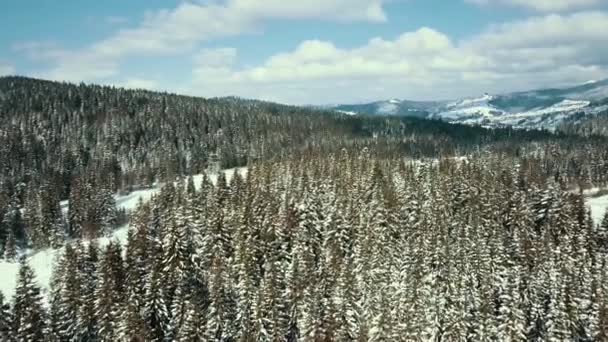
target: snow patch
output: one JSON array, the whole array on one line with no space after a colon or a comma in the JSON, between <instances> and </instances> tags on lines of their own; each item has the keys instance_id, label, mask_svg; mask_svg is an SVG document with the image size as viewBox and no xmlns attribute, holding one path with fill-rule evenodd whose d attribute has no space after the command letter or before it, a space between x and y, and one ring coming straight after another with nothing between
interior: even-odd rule
<instances>
[{"instance_id":1,"label":"snow patch","mask_svg":"<svg viewBox=\"0 0 608 342\"><path fill-rule=\"evenodd\" d=\"M392 103L394 102L386 101L388 102L383 102L378 104L378 107L377 112L381 114L385 114L392 115L396 113L398 109L398 107L397 103Z\"/></svg>"},{"instance_id":2,"label":"snow patch","mask_svg":"<svg viewBox=\"0 0 608 342\"><path fill-rule=\"evenodd\" d=\"M591 213L593 220L595 224L600 224L608 208L608 195L597 197L587 199L587 206L591 209Z\"/></svg>"},{"instance_id":3,"label":"snow patch","mask_svg":"<svg viewBox=\"0 0 608 342\"><path fill-rule=\"evenodd\" d=\"M337 110L337 112L343 114L351 116L357 115L357 113L352 111Z\"/></svg>"}]
</instances>

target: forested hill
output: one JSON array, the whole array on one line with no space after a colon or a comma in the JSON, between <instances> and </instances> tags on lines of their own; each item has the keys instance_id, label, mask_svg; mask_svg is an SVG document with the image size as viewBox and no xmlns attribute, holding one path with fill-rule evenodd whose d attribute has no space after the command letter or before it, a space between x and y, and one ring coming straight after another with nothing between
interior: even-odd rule
<instances>
[{"instance_id":1,"label":"forested hill","mask_svg":"<svg viewBox=\"0 0 608 342\"><path fill-rule=\"evenodd\" d=\"M104 183L114 191L134 185L149 184L153 181L171 179L175 176L198 173L214 163L223 168L244 165L250 161L310 152L334 152L339 149L359 150L369 145L378 153L417 156L431 156L461 154L477 150L480 146L501 148L515 151L529 142L566 142L576 138L539 131L530 132L507 129L486 129L413 118L346 116L338 113L236 98L206 99L140 90L128 90L106 86L62 83L19 77L2 77L0 81L0 181L4 195L8 197L25 186L36 187L43 183L56 190L59 198L66 199L76 178L104 178L95 183Z\"/></svg>"}]
</instances>

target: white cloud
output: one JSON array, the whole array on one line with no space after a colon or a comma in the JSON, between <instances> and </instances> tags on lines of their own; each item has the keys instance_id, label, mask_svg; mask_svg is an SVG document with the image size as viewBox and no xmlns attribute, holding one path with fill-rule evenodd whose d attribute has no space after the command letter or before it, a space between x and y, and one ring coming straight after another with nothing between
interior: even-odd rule
<instances>
[{"instance_id":1,"label":"white cloud","mask_svg":"<svg viewBox=\"0 0 608 342\"><path fill-rule=\"evenodd\" d=\"M443 78L448 78L457 81L457 73L470 72L484 68L487 63L484 57L454 46L453 42L444 34L429 28L422 28L416 31L404 33L395 40L373 39L363 46L352 49L343 49L336 47L333 43L315 40L304 41L293 51L274 55L261 65L243 69L236 69L228 65L199 68L195 70L193 83L190 92L204 90L204 95L213 96L232 94L278 100L291 103L324 103L338 101L352 101L392 96L387 93L404 95L416 88L428 89Z\"/></svg>"},{"instance_id":2,"label":"white cloud","mask_svg":"<svg viewBox=\"0 0 608 342\"><path fill-rule=\"evenodd\" d=\"M393 40L375 38L360 47L345 49L338 47L333 42L314 40L304 41L292 51L275 54L259 65L243 68L236 67L232 57L229 63L195 67L193 83L183 90L196 95L216 96L232 94L248 97L258 97L292 103L321 103L350 102L395 97L417 99L432 99L451 98L489 91L494 92L564 84L608 77L608 34L608 14L600 12L586 12L566 16L552 15L533 18L495 26L465 41L456 42L444 33L428 28L405 33Z\"/></svg>"},{"instance_id":3,"label":"white cloud","mask_svg":"<svg viewBox=\"0 0 608 342\"><path fill-rule=\"evenodd\" d=\"M494 26L478 37L474 43L487 47L494 47L507 49L525 47L552 47L558 44L586 44L604 42L608 39L608 13L595 11L597 12L581 12L570 15L549 15L541 17L536 17Z\"/></svg>"},{"instance_id":4,"label":"white cloud","mask_svg":"<svg viewBox=\"0 0 608 342\"><path fill-rule=\"evenodd\" d=\"M93 81L113 76L118 73L120 62L130 56L171 55L190 52L199 44L204 41L258 31L265 20L274 18L289 19L313 19L343 21L384 21L386 17L382 7L383 0L317 0L290 2L275 0L229 0L221 2L200 3L182 2L174 9L165 9L146 13L144 19L137 27L119 30L116 34L78 50L49 49L45 46L31 46L25 49L30 55L43 56L56 64L51 70L41 73L41 76L54 79L78 81L82 80Z\"/></svg>"},{"instance_id":5,"label":"white cloud","mask_svg":"<svg viewBox=\"0 0 608 342\"><path fill-rule=\"evenodd\" d=\"M253 17L270 18L304 19L315 18L344 21L360 20L367 21L376 21L381 22L386 20L386 15L383 10L382 5L387 0L318 0L296 1L274 0L231 0L228 6L239 12L248 14Z\"/></svg>"},{"instance_id":6,"label":"white cloud","mask_svg":"<svg viewBox=\"0 0 608 342\"><path fill-rule=\"evenodd\" d=\"M194 55L193 60L196 65L200 67L217 67L231 65L234 63L237 57L237 50L234 48L217 48L215 49L201 49L198 53Z\"/></svg>"},{"instance_id":7,"label":"white cloud","mask_svg":"<svg viewBox=\"0 0 608 342\"><path fill-rule=\"evenodd\" d=\"M0 76L3 76L15 74L15 68L11 65L7 63L0 60Z\"/></svg>"},{"instance_id":8,"label":"white cloud","mask_svg":"<svg viewBox=\"0 0 608 342\"><path fill-rule=\"evenodd\" d=\"M587 8L592 7L601 3L601 0L465 0L465 2L483 5L505 5L523 7L543 12L552 12L565 11L574 9Z\"/></svg>"}]
</instances>

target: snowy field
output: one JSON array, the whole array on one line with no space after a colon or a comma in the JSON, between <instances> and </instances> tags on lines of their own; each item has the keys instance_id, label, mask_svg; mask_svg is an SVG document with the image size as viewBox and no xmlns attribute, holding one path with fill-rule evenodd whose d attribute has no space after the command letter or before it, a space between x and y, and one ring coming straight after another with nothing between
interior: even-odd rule
<instances>
[{"instance_id":1,"label":"snowy field","mask_svg":"<svg viewBox=\"0 0 608 342\"><path fill-rule=\"evenodd\" d=\"M587 204L591 210L593 220L595 224L600 224L602 219L608 208L608 195L603 195L603 196L587 198L586 201Z\"/></svg>"},{"instance_id":2,"label":"snowy field","mask_svg":"<svg viewBox=\"0 0 608 342\"><path fill-rule=\"evenodd\" d=\"M28 256L29 262L35 273L45 299L50 289L50 280L54 263L57 257L62 255L64 248L54 249L50 248L32 254ZM19 267L19 263L7 262L1 259L0 264L0 290L8 300L11 300L14 293L17 275ZM134 191L126 195L116 195L115 198L117 208L123 208L128 211L132 211L136 208L140 197L143 201L147 201L161 189L162 183L149 189ZM116 241L124 245L127 239L128 225L124 225L116 229L110 236L97 239L100 247L104 247L111 241ZM247 172L247 168L238 168L221 171L225 173L227 181L230 181L236 171L244 177ZM204 175L193 175L196 188L199 188ZM62 201L60 204L63 212L67 213L69 206L69 201ZM209 174L210 182L216 183L218 174Z\"/></svg>"}]
</instances>

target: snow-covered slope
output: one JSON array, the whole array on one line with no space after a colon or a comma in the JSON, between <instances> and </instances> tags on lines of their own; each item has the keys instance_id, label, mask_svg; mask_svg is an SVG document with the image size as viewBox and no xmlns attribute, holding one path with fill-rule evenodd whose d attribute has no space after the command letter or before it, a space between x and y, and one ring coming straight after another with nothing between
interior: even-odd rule
<instances>
[{"instance_id":1,"label":"snow-covered slope","mask_svg":"<svg viewBox=\"0 0 608 342\"><path fill-rule=\"evenodd\" d=\"M592 217L595 224L600 224L605 214L608 209L608 195L603 195L605 196L594 197L586 199L587 204L591 210Z\"/></svg>"},{"instance_id":2,"label":"snow-covered slope","mask_svg":"<svg viewBox=\"0 0 608 342\"><path fill-rule=\"evenodd\" d=\"M463 99L450 103L440 112L433 115L433 117L440 118L449 121L458 121L476 119L490 118L501 115L504 113L489 102L495 98L487 93L482 96L477 98Z\"/></svg>"},{"instance_id":3,"label":"snow-covered slope","mask_svg":"<svg viewBox=\"0 0 608 342\"><path fill-rule=\"evenodd\" d=\"M448 102L437 101L431 102L419 102L394 99L358 105L343 105L334 107L335 110L376 115L391 115L412 116L439 119L455 123L473 124L493 127L500 126L512 126L522 128L543 128L552 129L562 122L573 117L577 114L589 115L608 110L608 80L592 81L568 88L546 89L495 95L485 94L481 96L461 99Z\"/></svg>"},{"instance_id":4,"label":"snow-covered slope","mask_svg":"<svg viewBox=\"0 0 608 342\"><path fill-rule=\"evenodd\" d=\"M28 260L36 275L36 279L42 290L43 295L45 299L49 292L50 280L54 263L59 256L63 254L63 248L55 249L50 248L28 255ZM0 291L9 299L13 297L19 267L19 263L0 260ZM116 195L115 197L117 208L123 208L128 211L132 211L136 208L140 198L144 201L148 201L152 196L160 190L163 184L158 184L150 189L134 191L126 195ZM106 246L111 241L116 241L124 245L126 243L129 226L125 225L114 231L110 236L97 239L100 247ZM242 175L246 175L247 168L237 168L222 171L226 174L226 178L229 182L236 171ZM203 176L202 174L193 176L195 185L199 189ZM67 212L69 205L69 201L62 201L61 204L63 212ZM215 184L218 174L210 174L209 179Z\"/></svg>"},{"instance_id":5,"label":"snow-covered slope","mask_svg":"<svg viewBox=\"0 0 608 342\"><path fill-rule=\"evenodd\" d=\"M379 104L378 107L377 111L382 114L389 115L395 115L397 112L399 108L398 106L400 102L397 100L393 99Z\"/></svg>"},{"instance_id":6,"label":"snow-covered slope","mask_svg":"<svg viewBox=\"0 0 608 342\"><path fill-rule=\"evenodd\" d=\"M446 110L433 115L433 117L456 123L474 124L478 124L490 126L510 126L524 128L544 128L551 129L573 114L580 113L590 114L595 112L596 107L591 107L591 102L583 100L572 100L566 99L554 104L544 107L535 108L528 110L511 112L498 108L490 102L494 97L486 95L484 97L470 100L463 100L459 103L451 107L447 107Z\"/></svg>"}]
</instances>

